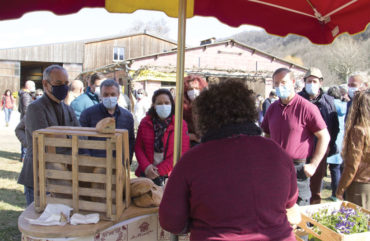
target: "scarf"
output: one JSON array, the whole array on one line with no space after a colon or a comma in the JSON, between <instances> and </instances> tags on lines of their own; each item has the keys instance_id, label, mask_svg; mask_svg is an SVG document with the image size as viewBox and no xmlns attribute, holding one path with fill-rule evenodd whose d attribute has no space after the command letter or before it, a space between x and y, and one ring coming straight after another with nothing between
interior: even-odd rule
<instances>
[{"instance_id":1,"label":"scarf","mask_svg":"<svg viewBox=\"0 0 370 241\"><path fill-rule=\"evenodd\" d=\"M214 130L210 130L201 138L201 142L203 143L208 141L227 138L230 138L241 135L256 136L258 136L262 134L261 130L255 123L251 122L246 122L244 123L235 123L226 125L218 129Z\"/></svg>"},{"instance_id":2,"label":"scarf","mask_svg":"<svg viewBox=\"0 0 370 241\"><path fill-rule=\"evenodd\" d=\"M172 120L172 116L171 116L164 120L160 120L159 118L155 117L153 119L154 137L154 151L160 153L164 152L164 148L163 139L162 141L165 132Z\"/></svg>"}]
</instances>

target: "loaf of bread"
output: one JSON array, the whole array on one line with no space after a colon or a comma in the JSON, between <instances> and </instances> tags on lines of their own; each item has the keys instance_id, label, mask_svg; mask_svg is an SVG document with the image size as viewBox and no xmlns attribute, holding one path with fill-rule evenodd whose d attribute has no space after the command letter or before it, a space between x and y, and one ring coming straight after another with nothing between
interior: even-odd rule
<instances>
[{"instance_id":1,"label":"loaf of bread","mask_svg":"<svg viewBox=\"0 0 370 241\"><path fill-rule=\"evenodd\" d=\"M133 202L136 206L141 207L158 207L160 204L163 194L163 189L155 184L154 183L151 179L147 178L136 178L130 180L131 196L133 198Z\"/></svg>"},{"instance_id":2,"label":"loaf of bread","mask_svg":"<svg viewBox=\"0 0 370 241\"><path fill-rule=\"evenodd\" d=\"M150 191L140 196L133 199L133 201L136 206L145 208L150 207L157 207L159 206L163 195L163 191L161 188L154 184Z\"/></svg>"},{"instance_id":3,"label":"loaf of bread","mask_svg":"<svg viewBox=\"0 0 370 241\"><path fill-rule=\"evenodd\" d=\"M116 128L115 119L111 117L108 117L101 120L97 123L96 128L97 132L102 133L114 133Z\"/></svg>"},{"instance_id":4,"label":"loaf of bread","mask_svg":"<svg viewBox=\"0 0 370 241\"><path fill-rule=\"evenodd\" d=\"M148 193L150 192L146 193L140 196L133 199L134 204L138 207L142 207L144 208L151 207L152 205L152 198L150 193Z\"/></svg>"},{"instance_id":5,"label":"loaf of bread","mask_svg":"<svg viewBox=\"0 0 370 241\"><path fill-rule=\"evenodd\" d=\"M160 187L156 185L155 185L151 188L152 200L152 206L156 206L157 207L159 206L163 196L163 189Z\"/></svg>"},{"instance_id":6,"label":"loaf of bread","mask_svg":"<svg viewBox=\"0 0 370 241\"><path fill-rule=\"evenodd\" d=\"M150 191L152 186L155 185L153 181L152 180L148 178L141 177L139 178L135 178L130 180L130 187L131 197L133 198L138 197Z\"/></svg>"}]
</instances>

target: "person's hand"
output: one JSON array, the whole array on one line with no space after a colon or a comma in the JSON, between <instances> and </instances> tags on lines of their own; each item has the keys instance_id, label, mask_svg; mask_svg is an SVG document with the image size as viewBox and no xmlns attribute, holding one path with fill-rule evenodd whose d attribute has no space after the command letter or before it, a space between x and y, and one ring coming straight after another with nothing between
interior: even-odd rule
<instances>
[{"instance_id":1,"label":"person's hand","mask_svg":"<svg viewBox=\"0 0 370 241\"><path fill-rule=\"evenodd\" d=\"M199 139L197 135L193 133L189 133L188 136L189 134L189 140L192 141L200 142L200 137Z\"/></svg>"},{"instance_id":2,"label":"person's hand","mask_svg":"<svg viewBox=\"0 0 370 241\"><path fill-rule=\"evenodd\" d=\"M290 224L294 226L295 225L299 224L301 221L301 214L299 206L296 204L294 204L294 206L290 208L286 209L287 215L288 220Z\"/></svg>"},{"instance_id":3,"label":"person's hand","mask_svg":"<svg viewBox=\"0 0 370 241\"><path fill-rule=\"evenodd\" d=\"M158 168L153 165L150 165L146 168L145 173L146 177L151 178L149 179L154 179L158 177L159 176L158 172Z\"/></svg>"},{"instance_id":4,"label":"person's hand","mask_svg":"<svg viewBox=\"0 0 370 241\"><path fill-rule=\"evenodd\" d=\"M309 164L305 164L304 167L304 172L307 177L311 177L313 176L315 172L317 167L314 164L310 163Z\"/></svg>"}]
</instances>

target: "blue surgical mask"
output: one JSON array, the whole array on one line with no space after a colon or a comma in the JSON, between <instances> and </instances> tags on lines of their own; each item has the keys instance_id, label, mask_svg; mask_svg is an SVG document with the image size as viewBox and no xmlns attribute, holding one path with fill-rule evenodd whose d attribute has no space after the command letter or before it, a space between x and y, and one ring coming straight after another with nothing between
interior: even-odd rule
<instances>
[{"instance_id":1,"label":"blue surgical mask","mask_svg":"<svg viewBox=\"0 0 370 241\"><path fill-rule=\"evenodd\" d=\"M348 95L352 100L355 94L358 90L358 88L356 87L349 87L348 90Z\"/></svg>"},{"instance_id":2,"label":"blue surgical mask","mask_svg":"<svg viewBox=\"0 0 370 241\"><path fill-rule=\"evenodd\" d=\"M102 98L102 102L105 107L105 108L110 109L112 109L116 107L118 101L118 97L116 96L112 96L114 97L104 97Z\"/></svg>"},{"instance_id":3,"label":"blue surgical mask","mask_svg":"<svg viewBox=\"0 0 370 241\"><path fill-rule=\"evenodd\" d=\"M137 97L138 99L142 99L144 95L141 93L139 94L138 92Z\"/></svg>"},{"instance_id":4,"label":"blue surgical mask","mask_svg":"<svg viewBox=\"0 0 370 241\"><path fill-rule=\"evenodd\" d=\"M318 84L309 83L305 85L305 89L308 94L312 96L316 96L319 92L320 87L319 86Z\"/></svg>"},{"instance_id":5,"label":"blue surgical mask","mask_svg":"<svg viewBox=\"0 0 370 241\"><path fill-rule=\"evenodd\" d=\"M284 86L280 86L275 88L276 94L276 95L282 99L288 99L286 98L290 97L291 93L291 90L288 85L287 87L286 85Z\"/></svg>"},{"instance_id":6,"label":"blue surgical mask","mask_svg":"<svg viewBox=\"0 0 370 241\"><path fill-rule=\"evenodd\" d=\"M156 112L161 119L166 119L171 114L172 106L170 105L156 105L155 108Z\"/></svg>"},{"instance_id":7,"label":"blue surgical mask","mask_svg":"<svg viewBox=\"0 0 370 241\"><path fill-rule=\"evenodd\" d=\"M69 88L68 85L56 85L58 86L52 85L49 83L52 87L52 92L51 90L52 95L58 99L59 101L60 99L60 101L65 99L68 93Z\"/></svg>"}]
</instances>

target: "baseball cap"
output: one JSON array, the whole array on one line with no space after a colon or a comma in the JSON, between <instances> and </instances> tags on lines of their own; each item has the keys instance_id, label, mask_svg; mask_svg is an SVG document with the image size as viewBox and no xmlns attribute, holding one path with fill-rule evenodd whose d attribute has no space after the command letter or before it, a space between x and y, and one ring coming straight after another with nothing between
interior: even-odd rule
<instances>
[{"instance_id":1,"label":"baseball cap","mask_svg":"<svg viewBox=\"0 0 370 241\"><path fill-rule=\"evenodd\" d=\"M305 78L310 77L308 76L313 76L318 78L321 79L323 78L322 74L320 70L320 69L313 67L311 67L306 73L304 77Z\"/></svg>"}]
</instances>

